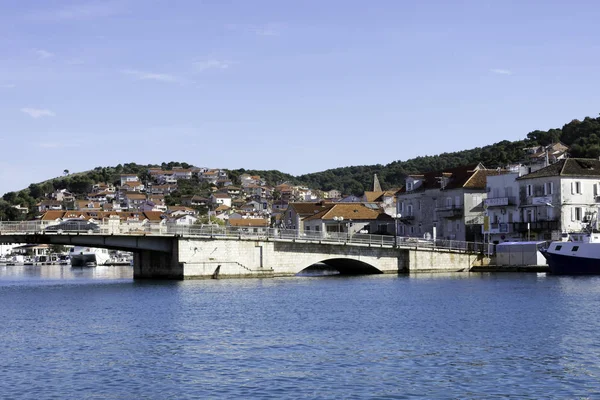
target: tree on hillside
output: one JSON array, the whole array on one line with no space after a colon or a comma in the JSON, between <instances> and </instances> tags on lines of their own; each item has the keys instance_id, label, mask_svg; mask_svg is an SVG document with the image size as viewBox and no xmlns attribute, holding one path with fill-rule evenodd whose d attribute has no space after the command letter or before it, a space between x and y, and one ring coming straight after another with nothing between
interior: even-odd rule
<instances>
[{"instance_id":1,"label":"tree on hillside","mask_svg":"<svg viewBox=\"0 0 600 400\"><path fill-rule=\"evenodd\" d=\"M4 200L0 200L0 220L9 221L19 221L24 219L23 215L20 211L16 209L10 204Z\"/></svg>"},{"instance_id":2,"label":"tree on hillside","mask_svg":"<svg viewBox=\"0 0 600 400\"><path fill-rule=\"evenodd\" d=\"M8 192L3 195L3 200L12 205L16 205L17 195L17 193L15 192Z\"/></svg>"}]
</instances>

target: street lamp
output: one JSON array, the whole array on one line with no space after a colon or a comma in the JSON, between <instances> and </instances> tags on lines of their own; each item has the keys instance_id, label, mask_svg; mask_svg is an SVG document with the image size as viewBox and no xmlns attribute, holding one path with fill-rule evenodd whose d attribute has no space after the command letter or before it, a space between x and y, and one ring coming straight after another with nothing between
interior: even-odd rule
<instances>
[{"instance_id":1,"label":"street lamp","mask_svg":"<svg viewBox=\"0 0 600 400\"><path fill-rule=\"evenodd\" d=\"M394 247L397 247L398 243L398 223L401 217L402 217L401 213L394 213L396 214L392 214L392 218L393 218L395 222L394 239Z\"/></svg>"},{"instance_id":2,"label":"street lamp","mask_svg":"<svg viewBox=\"0 0 600 400\"><path fill-rule=\"evenodd\" d=\"M335 221L338 223L338 238L340 237L341 229L341 224L344 219L344 217L340 216L334 216L333 219Z\"/></svg>"}]
</instances>

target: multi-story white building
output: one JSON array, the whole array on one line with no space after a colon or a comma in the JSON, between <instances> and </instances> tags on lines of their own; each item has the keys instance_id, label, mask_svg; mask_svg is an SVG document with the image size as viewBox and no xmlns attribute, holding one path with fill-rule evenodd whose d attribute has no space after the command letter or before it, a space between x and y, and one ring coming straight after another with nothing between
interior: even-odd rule
<instances>
[{"instance_id":1,"label":"multi-story white building","mask_svg":"<svg viewBox=\"0 0 600 400\"><path fill-rule=\"evenodd\" d=\"M510 173L494 176L488 176L486 186L487 197L484 201L484 207L487 219L484 216L483 234L489 235L489 242L497 244L506 241L517 241L521 240L521 233L514 228L515 224L521 223L519 196L519 184L516 179L520 176L519 172L510 172Z\"/></svg>"},{"instance_id":2,"label":"multi-story white building","mask_svg":"<svg viewBox=\"0 0 600 400\"><path fill-rule=\"evenodd\" d=\"M600 160L592 159L572 158L561 160L554 164L518 178L519 190L519 198L522 222L517 228L523 235L527 235L530 239L557 240L563 232L578 231L592 222L594 228L598 228L597 219L600 203Z\"/></svg>"}]
</instances>

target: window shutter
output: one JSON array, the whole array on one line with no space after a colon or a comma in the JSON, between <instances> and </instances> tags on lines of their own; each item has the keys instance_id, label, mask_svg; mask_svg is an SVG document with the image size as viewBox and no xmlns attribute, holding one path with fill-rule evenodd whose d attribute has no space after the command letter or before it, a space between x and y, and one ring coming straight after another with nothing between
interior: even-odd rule
<instances>
[{"instance_id":1,"label":"window shutter","mask_svg":"<svg viewBox=\"0 0 600 400\"><path fill-rule=\"evenodd\" d=\"M574 189L574 184L575 183L571 182L571 194L575 194Z\"/></svg>"},{"instance_id":2,"label":"window shutter","mask_svg":"<svg viewBox=\"0 0 600 400\"><path fill-rule=\"evenodd\" d=\"M571 221L575 221L575 212L574 208L571 208Z\"/></svg>"},{"instance_id":3,"label":"window shutter","mask_svg":"<svg viewBox=\"0 0 600 400\"><path fill-rule=\"evenodd\" d=\"M554 193L553 186L553 182L550 182L550 193L548 194L552 194Z\"/></svg>"}]
</instances>

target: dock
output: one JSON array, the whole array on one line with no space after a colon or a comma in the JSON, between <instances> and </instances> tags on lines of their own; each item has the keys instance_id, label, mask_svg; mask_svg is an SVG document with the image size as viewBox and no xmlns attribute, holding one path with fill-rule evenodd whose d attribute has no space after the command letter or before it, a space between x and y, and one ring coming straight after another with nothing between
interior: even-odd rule
<instances>
[{"instance_id":1,"label":"dock","mask_svg":"<svg viewBox=\"0 0 600 400\"><path fill-rule=\"evenodd\" d=\"M548 265L523 265L519 266L499 265L485 265L483 266L473 266L470 270L470 272L518 272L541 273L546 273L550 271Z\"/></svg>"}]
</instances>

